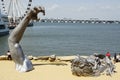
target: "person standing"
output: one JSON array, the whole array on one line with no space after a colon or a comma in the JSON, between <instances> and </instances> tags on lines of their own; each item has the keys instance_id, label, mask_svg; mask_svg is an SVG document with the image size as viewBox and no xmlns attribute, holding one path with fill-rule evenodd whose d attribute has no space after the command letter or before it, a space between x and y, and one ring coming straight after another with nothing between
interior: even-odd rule
<instances>
[{"instance_id":1,"label":"person standing","mask_svg":"<svg viewBox=\"0 0 120 80\"><path fill-rule=\"evenodd\" d=\"M7 60L12 60L12 59L9 49L7 52Z\"/></svg>"},{"instance_id":2,"label":"person standing","mask_svg":"<svg viewBox=\"0 0 120 80\"><path fill-rule=\"evenodd\" d=\"M107 51L106 55L111 61L111 55L109 51L108 53Z\"/></svg>"},{"instance_id":3,"label":"person standing","mask_svg":"<svg viewBox=\"0 0 120 80\"><path fill-rule=\"evenodd\" d=\"M115 57L117 58L117 62L120 62L120 53Z\"/></svg>"}]
</instances>

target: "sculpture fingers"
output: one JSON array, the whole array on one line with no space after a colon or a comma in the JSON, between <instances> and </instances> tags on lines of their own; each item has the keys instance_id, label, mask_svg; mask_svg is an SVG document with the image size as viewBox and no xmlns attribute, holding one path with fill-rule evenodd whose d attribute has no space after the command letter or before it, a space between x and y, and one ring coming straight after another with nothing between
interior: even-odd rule
<instances>
[{"instance_id":1,"label":"sculpture fingers","mask_svg":"<svg viewBox=\"0 0 120 80\"><path fill-rule=\"evenodd\" d=\"M43 13L44 16L45 14L45 9L46 8L42 7L37 8L39 9L39 11Z\"/></svg>"},{"instance_id":2,"label":"sculpture fingers","mask_svg":"<svg viewBox=\"0 0 120 80\"><path fill-rule=\"evenodd\" d=\"M38 7L34 7L34 11L33 9L34 13L38 14L40 12L44 13L42 14L45 15L45 8L40 6Z\"/></svg>"},{"instance_id":3,"label":"sculpture fingers","mask_svg":"<svg viewBox=\"0 0 120 80\"><path fill-rule=\"evenodd\" d=\"M44 16L45 14L45 8L41 7L34 7L32 11L32 19L34 20L38 20L37 14L41 12L42 12Z\"/></svg>"}]
</instances>

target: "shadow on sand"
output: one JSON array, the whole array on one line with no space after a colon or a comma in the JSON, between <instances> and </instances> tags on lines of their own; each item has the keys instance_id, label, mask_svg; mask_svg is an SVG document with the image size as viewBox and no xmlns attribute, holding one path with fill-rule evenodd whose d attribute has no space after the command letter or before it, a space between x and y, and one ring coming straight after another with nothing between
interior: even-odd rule
<instances>
[{"instance_id":1,"label":"shadow on sand","mask_svg":"<svg viewBox=\"0 0 120 80\"><path fill-rule=\"evenodd\" d=\"M64 66L68 65L68 64L60 62L45 62L45 63L33 64L33 66L37 66L44 65L53 65L60 66L60 65Z\"/></svg>"}]
</instances>

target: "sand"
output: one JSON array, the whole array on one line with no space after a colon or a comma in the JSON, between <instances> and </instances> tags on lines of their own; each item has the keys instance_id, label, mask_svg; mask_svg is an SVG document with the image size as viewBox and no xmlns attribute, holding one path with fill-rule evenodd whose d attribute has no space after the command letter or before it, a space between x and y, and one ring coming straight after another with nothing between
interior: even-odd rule
<instances>
[{"instance_id":1,"label":"sand","mask_svg":"<svg viewBox=\"0 0 120 80\"><path fill-rule=\"evenodd\" d=\"M120 63L117 63L115 64L117 73L112 74L112 76L107 76L104 74L101 75L97 77L80 77L72 75L71 68L71 64L72 63L63 61L59 62L58 61L56 62L51 62L43 60L42 61L40 60L32 60L33 66L34 66L34 70L28 72L22 73L19 72L15 70L15 65L13 61L4 60L0 60L0 78L1 78L0 80L120 80Z\"/></svg>"}]
</instances>

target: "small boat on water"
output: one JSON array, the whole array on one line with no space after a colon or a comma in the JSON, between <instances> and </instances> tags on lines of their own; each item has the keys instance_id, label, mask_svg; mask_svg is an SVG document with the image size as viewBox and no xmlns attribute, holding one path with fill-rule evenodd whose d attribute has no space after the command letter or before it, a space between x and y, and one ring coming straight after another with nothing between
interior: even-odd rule
<instances>
[{"instance_id":1,"label":"small boat on water","mask_svg":"<svg viewBox=\"0 0 120 80\"><path fill-rule=\"evenodd\" d=\"M5 23L0 21L0 36L8 35L9 34L9 30L6 25Z\"/></svg>"},{"instance_id":2,"label":"small boat on water","mask_svg":"<svg viewBox=\"0 0 120 80\"><path fill-rule=\"evenodd\" d=\"M12 23L14 24L8 24L8 28L10 29L14 29L19 23L15 24L17 23ZM28 27L33 27L33 22L30 22L28 25Z\"/></svg>"},{"instance_id":3,"label":"small boat on water","mask_svg":"<svg viewBox=\"0 0 120 80\"><path fill-rule=\"evenodd\" d=\"M8 35L9 33L9 28L8 30L6 23L5 25L5 21L4 23L1 17L1 16L2 15L0 11L0 36Z\"/></svg>"}]
</instances>

